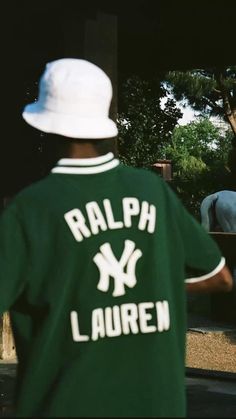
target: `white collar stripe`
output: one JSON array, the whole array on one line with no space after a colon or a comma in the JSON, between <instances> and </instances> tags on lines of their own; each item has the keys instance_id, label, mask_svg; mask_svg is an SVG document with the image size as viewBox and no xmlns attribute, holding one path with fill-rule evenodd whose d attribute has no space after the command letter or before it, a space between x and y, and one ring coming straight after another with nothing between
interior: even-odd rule
<instances>
[{"instance_id":1,"label":"white collar stripe","mask_svg":"<svg viewBox=\"0 0 236 419\"><path fill-rule=\"evenodd\" d=\"M111 152L107 153L107 154L93 158L86 158L82 159L78 158L79 159L73 158L66 158L60 159L57 163L58 166L94 166L102 164L107 162L113 159L114 158L114 154Z\"/></svg>"},{"instance_id":2,"label":"white collar stripe","mask_svg":"<svg viewBox=\"0 0 236 419\"><path fill-rule=\"evenodd\" d=\"M103 164L93 167L70 167L60 166L54 167L51 171L52 173L69 174L92 174L101 173L112 169L119 165L119 160L117 159L113 159L113 160L108 162L108 163Z\"/></svg>"}]
</instances>

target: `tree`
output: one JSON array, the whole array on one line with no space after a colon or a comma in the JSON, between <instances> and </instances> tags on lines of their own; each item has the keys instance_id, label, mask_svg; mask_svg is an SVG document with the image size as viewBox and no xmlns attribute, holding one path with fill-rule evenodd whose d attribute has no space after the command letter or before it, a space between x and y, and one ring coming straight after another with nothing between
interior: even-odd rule
<instances>
[{"instance_id":1,"label":"tree","mask_svg":"<svg viewBox=\"0 0 236 419\"><path fill-rule=\"evenodd\" d=\"M121 87L120 91L119 104L118 127L119 128L118 145L120 159L125 163L135 166L144 167L148 167L157 161L157 159L165 158L165 146L170 140L173 130L182 114L174 99L167 98L164 111L161 107L161 99L167 96L168 92L158 79L148 80L144 80L137 76L133 76L125 81Z\"/></svg>"},{"instance_id":2,"label":"tree","mask_svg":"<svg viewBox=\"0 0 236 419\"><path fill-rule=\"evenodd\" d=\"M192 178L201 173L209 170L217 164L223 166L226 164L228 156L228 152L231 145L231 140L232 134L227 133L223 136L218 128L207 118L202 118L183 126L177 126L173 131L170 143L166 146L165 151L168 158L173 160L175 167L176 176L186 179Z\"/></svg>"},{"instance_id":3,"label":"tree","mask_svg":"<svg viewBox=\"0 0 236 419\"><path fill-rule=\"evenodd\" d=\"M136 76L125 81L120 90L118 126L119 130L118 143L119 155L123 163L139 167L149 167L159 159L172 159L174 180L170 184L193 215L199 218L199 208L201 200L208 194L220 189L228 188L229 182L230 167L234 158L233 154L229 160L228 155L234 133L229 129L225 134L211 122L208 117L201 118L185 126L178 126L177 121L182 115L173 98L169 98L166 84L156 80L143 80ZM161 98L166 98L165 109L161 107Z\"/></svg>"},{"instance_id":4,"label":"tree","mask_svg":"<svg viewBox=\"0 0 236 419\"><path fill-rule=\"evenodd\" d=\"M167 83L172 89L172 91L176 100L185 100L194 109L210 116L218 116L223 118L227 122L228 122L235 136L236 136L236 66L229 66L227 67L220 67L208 69L197 69L190 71L183 72L173 71L168 73L166 77Z\"/></svg>"},{"instance_id":5,"label":"tree","mask_svg":"<svg viewBox=\"0 0 236 419\"><path fill-rule=\"evenodd\" d=\"M228 157L233 135L230 128L224 134L207 118L202 118L183 126L178 126L174 129L171 140L165 149L167 158L172 160L174 180L172 186L178 194L185 205L198 219L199 217L199 207L202 200L205 196L218 190L231 187L230 170L228 162Z\"/></svg>"}]
</instances>

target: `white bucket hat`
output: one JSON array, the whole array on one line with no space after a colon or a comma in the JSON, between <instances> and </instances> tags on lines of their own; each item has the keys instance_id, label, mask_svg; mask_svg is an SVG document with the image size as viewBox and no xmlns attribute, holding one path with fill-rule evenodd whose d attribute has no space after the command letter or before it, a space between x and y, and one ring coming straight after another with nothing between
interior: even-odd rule
<instances>
[{"instance_id":1,"label":"white bucket hat","mask_svg":"<svg viewBox=\"0 0 236 419\"><path fill-rule=\"evenodd\" d=\"M116 124L109 117L109 110L112 97L112 86L109 77L97 66L85 60L79 59L66 58L50 62L46 66L45 70L40 79L39 86L39 96L38 100L31 104L25 106L22 116L27 123L36 128L44 132L57 134L73 138L94 139L115 137L118 132Z\"/></svg>"}]
</instances>

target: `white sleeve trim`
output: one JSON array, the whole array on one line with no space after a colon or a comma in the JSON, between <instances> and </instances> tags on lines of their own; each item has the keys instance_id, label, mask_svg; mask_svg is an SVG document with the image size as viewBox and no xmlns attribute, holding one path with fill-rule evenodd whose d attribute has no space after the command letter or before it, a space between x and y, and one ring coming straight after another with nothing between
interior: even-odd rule
<instances>
[{"instance_id":1,"label":"white sleeve trim","mask_svg":"<svg viewBox=\"0 0 236 419\"><path fill-rule=\"evenodd\" d=\"M221 271L221 270L225 265L226 262L224 257L221 257L220 263L217 266L214 270L207 274L197 277L193 278L189 278L185 279L185 283L194 283L206 280L217 274L217 273Z\"/></svg>"}]
</instances>

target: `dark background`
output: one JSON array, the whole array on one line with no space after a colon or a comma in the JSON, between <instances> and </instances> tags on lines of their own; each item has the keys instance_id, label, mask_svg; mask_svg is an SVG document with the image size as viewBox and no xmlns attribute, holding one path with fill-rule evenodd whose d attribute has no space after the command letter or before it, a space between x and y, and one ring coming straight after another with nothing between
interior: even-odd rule
<instances>
[{"instance_id":1,"label":"dark background","mask_svg":"<svg viewBox=\"0 0 236 419\"><path fill-rule=\"evenodd\" d=\"M83 58L84 21L95 16L98 11L118 15L118 77L122 79L134 73L147 77L173 69L177 70L236 64L235 33L236 2L210 1L193 1L141 0L121 2L109 1L69 1L51 0L31 1L26 0L14 1L1 4L1 32L2 46L1 59L2 77L1 84L2 112L2 130L0 162L0 196L12 195L25 186L40 177L39 147L40 141L40 133L34 133L36 139L32 139L32 131L21 118L21 109L37 95L37 88L35 84L43 70L46 62L63 57L74 57Z\"/></svg>"}]
</instances>

